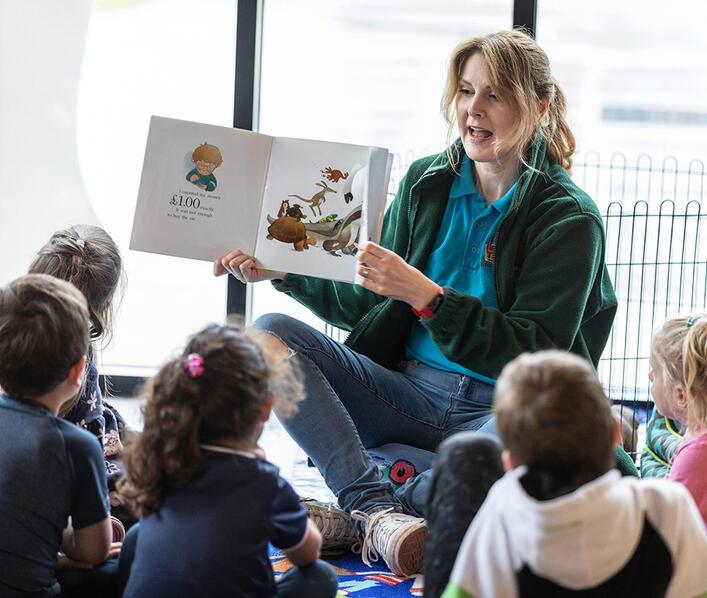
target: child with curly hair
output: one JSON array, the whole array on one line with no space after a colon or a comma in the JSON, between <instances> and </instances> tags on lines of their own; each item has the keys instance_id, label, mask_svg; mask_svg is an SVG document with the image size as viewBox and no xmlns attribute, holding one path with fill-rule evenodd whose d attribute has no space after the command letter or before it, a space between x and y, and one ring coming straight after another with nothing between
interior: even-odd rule
<instances>
[{"instance_id":1,"label":"child with curly hair","mask_svg":"<svg viewBox=\"0 0 707 598\"><path fill-rule=\"evenodd\" d=\"M268 356L250 337L230 326L211 325L193 336L180 356L167 362L145 388L144 430L126 449L125 460L126 472L118 487L142 519L128 534L125 545L131 547L137 534L133 565L121 563L122 569L131 568L124 597L298 596L335 597L337 580L329 565L317 560L322 539L292 487L279 475L278 468L266 461L256 443L277 397L293 404L302 394L301 384L291 368L291 362ZM275 582L268 555L268 542L282 549L295 566ZM123 552L124 561L132 548Z\"/></svg>"}]
</instances>

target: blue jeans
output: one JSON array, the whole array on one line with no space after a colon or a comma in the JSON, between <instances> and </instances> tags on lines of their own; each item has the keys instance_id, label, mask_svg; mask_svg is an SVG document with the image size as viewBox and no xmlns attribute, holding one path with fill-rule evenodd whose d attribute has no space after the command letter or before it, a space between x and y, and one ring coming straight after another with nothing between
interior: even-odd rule
<instances>
[{"instance_id":1,"label":"blue jeans","mask_svg":"<svg viewBox=\"0 0 707 598\"><path fill-rule=\"evenodd\" d=\"M400 443L432 451L446 438L461 431L478 430L496 433L491 411L493 387L468 376L439 370L416 361L404 361L394 370L388 369L296 319L280 314L266 314L253 323L256 329L274 335L293 351L303 374L306 396L293 416L281 419L283 426L314 463L337 498L341 507L349 512L356 509L370 513L390 506L396 510L424 517L431 471L424 471L396 490L382 479L378 468L366 450L390 443Z\"/></svg>"}]
</instances>

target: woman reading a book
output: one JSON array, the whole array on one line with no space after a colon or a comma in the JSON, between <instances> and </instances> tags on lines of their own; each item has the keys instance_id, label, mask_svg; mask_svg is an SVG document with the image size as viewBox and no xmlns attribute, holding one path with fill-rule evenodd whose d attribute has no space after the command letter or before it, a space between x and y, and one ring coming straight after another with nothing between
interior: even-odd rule
<instances>
[{"instance_id":1,"label":"woman reading a book","mask_svg":"<svg viewBox=\"0 0 707 598\"><path fill-rule=\"evenodd\" d=\"M453 52L442 102L444 117L459 136L444 152L413 162L386 214L380 245L365 242L358 251L361 286L259 269L253 259L237 250L215 261L215 274L231 273L243 283L271 279L275 287L305 305L324 320L351 333L343 344L286 315L268 314L254 323L284 355L295 356L304 373L307 396L296 415L282 423L319 469L344 510L363 533L363 559L380 554L395 573L408 575L420 569L426 536L425 503L431 471L422 472L395 490L365 450L388 443L399 443L433 451L443 439L463 430L494 431L491 410L494 383L503 366L521 353L554 347L570 350L597 364L609 334L616 308L616 300L604 261L605 241L601 218L593 201L569 177L575 142L565 117L565 96L551 73L548 58L531 37L515 30L465 40ZM310 515L326 520L330 536L340 532L341 543L352 535L344 514L333 508L318 511L310 505Z\"/></svg>"}]
</instances>

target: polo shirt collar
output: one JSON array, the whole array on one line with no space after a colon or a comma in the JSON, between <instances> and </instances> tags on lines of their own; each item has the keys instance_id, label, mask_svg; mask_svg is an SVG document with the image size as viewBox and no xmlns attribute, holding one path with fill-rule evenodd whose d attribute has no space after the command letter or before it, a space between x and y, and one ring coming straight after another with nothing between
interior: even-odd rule
<instances>
[{"instance_id":1,"label":"polo shirt collar","mask_svg":"<svg viewBox=\"0 0 707 598\"><path fill-rule=\"evenodd\" d=\"M518 181L516 181L502 197L492 203L491 206L501 214L505 214L509 210L512 200L513 196L518 185Z\"/></svg>"},{"instance_id":2,"label":"polo shirt collar","mask_svg":"<svg viewBox=\"0 0 707 598\"><path fill-rule=\"evenodd\" d=\"M481 197L475 185L472 170L472 163L468 156L464 153L459 168L459 175L455 176L449 194L450 199L462 197L468 195L476 195ZM509 209L513 196L518 184L517 180L503 196L491 204L494 209L501 214L505 214Z\"/></svg>"},{"instance_id":3,"label":"polo shirt collar","mask_svg":"<svg viewBox=\"0 0 707 598\"><path fill-rule=\"evenodd\" d=\"M455 176L450 191L449 198L457 198L473 194L478 194L473 178L471 161L465 153L459 166L459 174Z\"/></svg>"}]
</instances>

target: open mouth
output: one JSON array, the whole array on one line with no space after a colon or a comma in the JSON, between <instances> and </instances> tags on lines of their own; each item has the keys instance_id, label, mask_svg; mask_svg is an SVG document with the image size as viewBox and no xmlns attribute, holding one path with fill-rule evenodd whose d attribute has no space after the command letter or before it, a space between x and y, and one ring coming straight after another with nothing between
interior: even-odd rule
<instances>
[{"instance_id":1,"label":"open mouth","mask_svg":"<svg viewBox=\"0 0 707 598\"><path fill-rule=\"evenodd\" d=\"M468 127L469 132L472 140L481 142L487 140L494 134L490 131L485 129L473 127Z\"/></svg>"}]
</instances>

